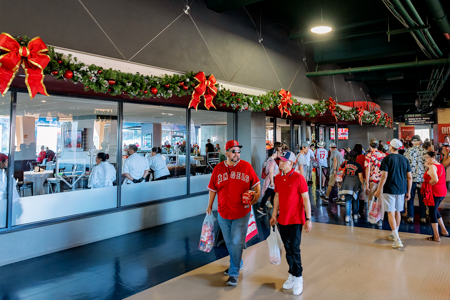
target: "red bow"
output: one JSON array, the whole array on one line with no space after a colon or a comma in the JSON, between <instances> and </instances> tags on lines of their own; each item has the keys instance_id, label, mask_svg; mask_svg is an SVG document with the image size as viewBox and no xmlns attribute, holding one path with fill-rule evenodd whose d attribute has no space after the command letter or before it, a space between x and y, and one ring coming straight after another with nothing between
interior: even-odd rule
<instances>
[{"instance_id":1,"label":"red bow","mask_svg":"<svg viewBox=\"0 0 450 300\"><path fill-rule=\"evenodd\" d=\"M333 116L334 116L336 121L337 121L337 116L336 116L334 111L336 110L336 101L330 97L327 103L327 107L330 111Z\"/></svg>"},{"instance_id":2,"label":"red bow","mask_svg":"<svg viewBox=\"0 0 450 300\"><path fill-rule=\"evenodd\" d=\"M283 90L285 89L281 89L281 90L279 93L280 97L281 95L282 97L278 106L279 109L281 113L281 117L283 117L283 113L285 113L290 116L291 116L291 113L289 109L293 102L291 98L291 93L288 91Z\"/></svg>"},{"instance_id":3,"label":"red bow","mask_svg":"<svg viewBox=\"0 0 450 300\"><path fill-rule=\"evenodd\" d=\"M197 110L202 95L205 101L205 106L208 110L212 107L216 108L212 102L214 97L217 93L217 89L215 85L217 81L212 73L207 79L204 72L200 71L194 77L195 80L197 80L198 84L194 89L191 100L189 104L188 108L194 107Z\"/></svg>"},{"instance_id":4,"label":"red bow","mask_svg":"<svg viewBox=\"0 0 450 300\"><path fill-rule=\"evenodd\" d=\"M364 109L362 107L358 107L356 108L357 114L357 115L360 125L362 125L362 117L364 114Z\"/></svg>"},{"instance_id":5,"label":"red bow","mask_svg":"<svg viewBox=\"0 0 450 300\"><path fill-rule=\"evenodd\" d=\"M33 98L38 92L45 95L49 96L43 83L44 78L43 71L50 61L50 57L47 55L48 51L47 47L43 41L38 37L36 37L29 42L27 47L21 45L10 35L6 33L2 33L0 36L0 50L8 52L0 57L0 93L4 96L8 90L13 79L19 68L21 63L26 75L25 78L25 82L28 88L30 98Z\"/></svg>"},{"instance_id":6,"label":"red bow","mask_svg":"<svg viewBox=\"0 0 450 300\"><path fill-rule=\"evenodd\" d=\"M376 117L376 118L373 122L374 124L375 122L377 126L381 117L381 112L379 111L375 111Z\"/></svg>"}]
</instances>

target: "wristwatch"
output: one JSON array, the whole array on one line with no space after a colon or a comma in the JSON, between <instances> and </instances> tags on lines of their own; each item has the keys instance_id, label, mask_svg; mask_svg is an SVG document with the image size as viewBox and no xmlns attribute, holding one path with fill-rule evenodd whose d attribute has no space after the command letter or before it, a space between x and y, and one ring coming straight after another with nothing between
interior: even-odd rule
<instances>
[{"instance_id":1,"label":"wristwatch","mask_svg":"<svg viewBox=\"0 0 450 300\"><path fill-rule=\"evenodd\" d=\"M306 221L310 221L310 218L306 218Z\"/></svg>"}]
</instances>

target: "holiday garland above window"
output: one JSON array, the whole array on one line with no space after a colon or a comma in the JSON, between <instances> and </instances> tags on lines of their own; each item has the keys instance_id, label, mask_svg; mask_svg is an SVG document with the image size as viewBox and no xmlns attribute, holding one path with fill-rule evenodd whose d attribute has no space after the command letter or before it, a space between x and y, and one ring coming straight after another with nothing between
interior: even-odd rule
<instances>
[{"instance_id":1,"label":"holiday garland above window","mask_svg":"<svg viewBox=\"0 0 450 300\"><path fill-rule=\"evenodd\" d=\"M205 76L203 72L180 75L176 74L169 76L160 77L143 75L138 73L133 74L111 69L107 69L94 65L86 65L71 55L65 56L61 53L55 52L54 47L47 47L49 51L41 51L42 56L48 56L50 60L43 71L44 75L51 75L58 79L70 81L76 84L81 83L85 90L91 90L95 92L108 94L112 96L127 95L132 98L146 99L151 98L163 98L167 99L174 96L180 97L190 95L194 101L190 102L189 107L197 107L201 97L204 97L206 108L214 107L213 101L219 106L225 106L241 111L247 110L258 112L265 111L276 108L287 115L295 114L311 118L322 115L328 110L333 114L337 121L352 121L361 119L361 123L370 123L392 128L392 119L386 115L382 117L380 111L359 115L356 107L346 111L336 105L336 101L331 98L327 101L323 100L313 104L304 104L291 97L290 92L285 90L271 91L258 96L235 93L215 82L214 76ZM28 53L29 43L37 39L29 40L26 36L14 38L6 34L1 34L12 38L20 45L16 52L4 48L0 37L0 50L1 54L13 52L24 60L29 58L23 53ZM0 56L0 69L8 68L2 62L5 56ZM14 72L18 70L6 70ZM30 92L30 98L34 97ZM1 94L6 93L6 89Z\"/></svg>"}]
</instances>

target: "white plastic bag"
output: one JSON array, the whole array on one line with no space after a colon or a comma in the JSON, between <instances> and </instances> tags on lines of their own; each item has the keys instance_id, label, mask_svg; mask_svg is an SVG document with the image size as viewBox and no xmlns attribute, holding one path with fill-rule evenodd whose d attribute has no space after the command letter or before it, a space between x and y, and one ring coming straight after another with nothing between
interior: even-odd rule
<instances>
[{"instance_id":1,"label":"white plastic bag","mask_svg":"<svg viewBox=\"0 0 450 300\"><path fill-rule=\"evenodd\" d=\"M272 264L279 265L281 262L281 255L282 247L283 247L281 239L277 226L272 226L271 228L269 237L267 239L267 243L269 248L270 262Z\"/></svg>"},{"instance_id":2,"label":"white plastic bag","mask_svg":"<svg viewBox=\"0 0 450 300\"><path fill-rule=\"evenodd\" d=\"M212 249L214 245L214 222L215 220L213 214L209 215L207 214L204 220L202 227L201 235L199 245L199 250L205 252L210 252Z\"/></svg>"},{"instance_id":3,"label":"white plastic bag","mask_svg":"<svg viewBox=\"0 0 450 300\"><path fill-rule=\"evenodd\" d=\"M380 199L374 198L373 199L369 204L369 208L368 221L373 224L376 224L381 218L382 217L381 212L382 208Z\"/></svg>"}]
</instances>

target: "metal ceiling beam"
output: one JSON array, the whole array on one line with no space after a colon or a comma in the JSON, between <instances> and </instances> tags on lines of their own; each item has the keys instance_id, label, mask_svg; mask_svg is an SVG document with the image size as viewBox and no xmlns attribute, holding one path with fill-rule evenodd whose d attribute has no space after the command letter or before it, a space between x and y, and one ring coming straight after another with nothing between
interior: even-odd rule
<instances>
[{"instance_id":1,"label":"metal ceiling beam","mask_svg":"<svg viewBox=\"0 0 450 300\"><path fill-rule=\"evenodd\" d=\"M261 0L207 0L207 7L212 10L218 13L221 13L230 10L238 8L255 3L263 1Z\"/></svg>"},{"instance_id":2,"label":"metal ceiling beam","mask_svg":"<svg viewBox=\"0 0 450 300\"><path fill-rule=\"evenodd\" d=\"M438 0L425 0L431 12L433 18L436 22L439 28L443 34L448 43L450 43L450 23L446 13L440 1Z\"/></svg>"},{"instance_id":3,"label":"metal ceiling beam","mask_svg":"<svg viewBox=\"0 0 450 300\"><path fill-rule=\"evenodd\" d=\"M342 69L334 70L330 70L311 72L306 72L306 77L330 76L331 75L348 74L366 72L386 70L398 69L418 67L429 66L437 65L450 64L450 59L433 59L435 60L416 61L410 62L389 64L361 67Z\"/></svg>"}]
</instances>

